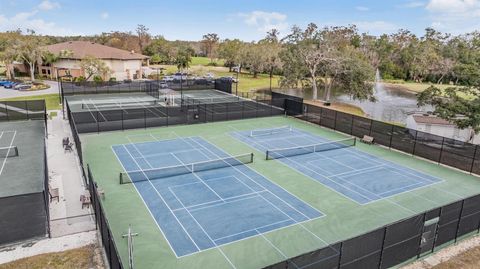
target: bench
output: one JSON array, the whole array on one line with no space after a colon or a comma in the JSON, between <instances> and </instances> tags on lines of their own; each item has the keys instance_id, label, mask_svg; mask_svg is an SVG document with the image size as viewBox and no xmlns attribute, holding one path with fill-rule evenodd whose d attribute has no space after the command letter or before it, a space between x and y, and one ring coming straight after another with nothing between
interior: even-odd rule
<instances>
[{"instance_id":1,"label":"bench","mask_svg":"<svg viewBox=\"0 0 480 269\"><path fill-rule=\"evenodd\" d=\"M369 144L373 144L374 142L374 138L370 136L366 135L365 134L361 140L364 143Z\"/></svg>"},{"instance_id":2,"label":"bench","mask_svg":"<svg viewBox=\"0 0 480 269\"><path fill-rule=\"evenodd\" d=\"M51 202L55 199L56 199L58 203L59 201L59 189L57 188L53 188L49 187L50 202Z\"/></svg>"}]
</instances>

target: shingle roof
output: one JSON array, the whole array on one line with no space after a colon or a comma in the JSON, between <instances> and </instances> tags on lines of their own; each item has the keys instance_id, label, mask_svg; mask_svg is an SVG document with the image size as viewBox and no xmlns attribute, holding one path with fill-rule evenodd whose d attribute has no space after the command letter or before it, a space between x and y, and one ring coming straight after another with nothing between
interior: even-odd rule
<instances>
[{"instance_id":1,"label":"shingle roof","mask_svg":"<svg viewBox=\"0 0 480 269\"><path fill-rule=\"evenodd\" d=\"M115 48L87 41L71 41L45 46L45 49L51 52L51 53L58 54L63 51L67 50L72 52L73 54L60 58L77 59L82 59L89 56L101 59L131 60L139 60L148 59L149 57L144 55Z\"/></svg>"},{"instance_id":2,"label":"shingle roof","mask_svg":"<svg viewBox=\"0 0 480 269\"><path fill-rule=\"evenodd\" d=\"M454 125L453 123L441 118L434 116L426 116L414 115L413 117L415 121L415 122L425 124L446 125Z\"/></svg>"}]
</instances>

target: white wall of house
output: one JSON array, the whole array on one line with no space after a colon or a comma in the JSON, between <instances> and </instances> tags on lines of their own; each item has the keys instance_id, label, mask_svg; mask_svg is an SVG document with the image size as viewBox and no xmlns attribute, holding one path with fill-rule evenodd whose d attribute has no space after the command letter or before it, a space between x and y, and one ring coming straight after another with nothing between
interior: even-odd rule
<instances>
[{"instance_id":1,"label":"white wall of house","mask_svg":"<svg viewBox=\"0 0 480 269\"><path fill-rule=\"evenodd\" d=\"M134 79L134 74L137 74L136 78L139 79L138 74L142 74L141 73L142 61L140 60L103 60L106 64L113 72L110 77L115 77L117 80Z\"/></svg>"},{"instance_id":2,"label":"white wall of house","mask_svg":"<svg viewBox=\"0 0 480 269\"><path fill-rule=\"evenodd\" d=\"M443 124L432 124L418 123L414 120L413 116L408 116L406 120L406 127L412 129L445 137L457 140L476 144L480 144L480 135L474 135L473 140L470 140L472 133L472 128L462 129L458 129L455 125Z\"/></svg>"},{"instance_id":3,"label":"white wall of house","mask_svg":"<svg viewBox=\"0 0 480 269\"><path fill-rule=\"evenodd\" d=\"M141 78L140 74L142 73L142 60L103 60L108 67L113 71L109 78L114 77L119 81L127 79L134 79L134 74L137 74L137 79ZM53 64L55 68L67 69L76 70L81 70L80 60L60 59ZM86 74L81 74L84 76Z\"/></svg>"}]
</instances>

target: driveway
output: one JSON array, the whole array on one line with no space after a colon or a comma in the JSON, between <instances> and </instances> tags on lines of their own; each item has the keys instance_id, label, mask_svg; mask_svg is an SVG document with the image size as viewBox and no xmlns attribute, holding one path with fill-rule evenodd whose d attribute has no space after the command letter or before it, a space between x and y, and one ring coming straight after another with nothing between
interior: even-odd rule
<instances>
[{"instance_id":1,"label":"driveway","mask_svg":"<svg viewBox=\"0 0 480 269\"><path fill-rule=\"evenodd\" d=\"M0 99L9 98L21 97L32 96L43 95L47 94L58 93L58 83L55 81L45 81L43 82L51 86L50 87L50 88L45 90L33 91L19 91L10 89L6 89L0 86Z\"/></svg>"}]
</instances>

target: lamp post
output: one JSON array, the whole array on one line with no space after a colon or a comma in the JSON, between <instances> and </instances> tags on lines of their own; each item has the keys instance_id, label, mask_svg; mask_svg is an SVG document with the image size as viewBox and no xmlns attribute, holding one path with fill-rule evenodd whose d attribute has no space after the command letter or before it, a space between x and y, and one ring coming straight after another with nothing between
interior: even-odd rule
<instances>
[{"instance_id":1,"label":"lamp post","mask_svg":"<svg viewBox=\"0 0 480 269\"><path fill-rule=\"evenodd\" d=\"M236 88L235 92L236 90L236 94L238 97L238 88L239 78L239 74L241 66L242 65L238 65L237 67L236 78Z\"/></svg>"}]
</instances>

